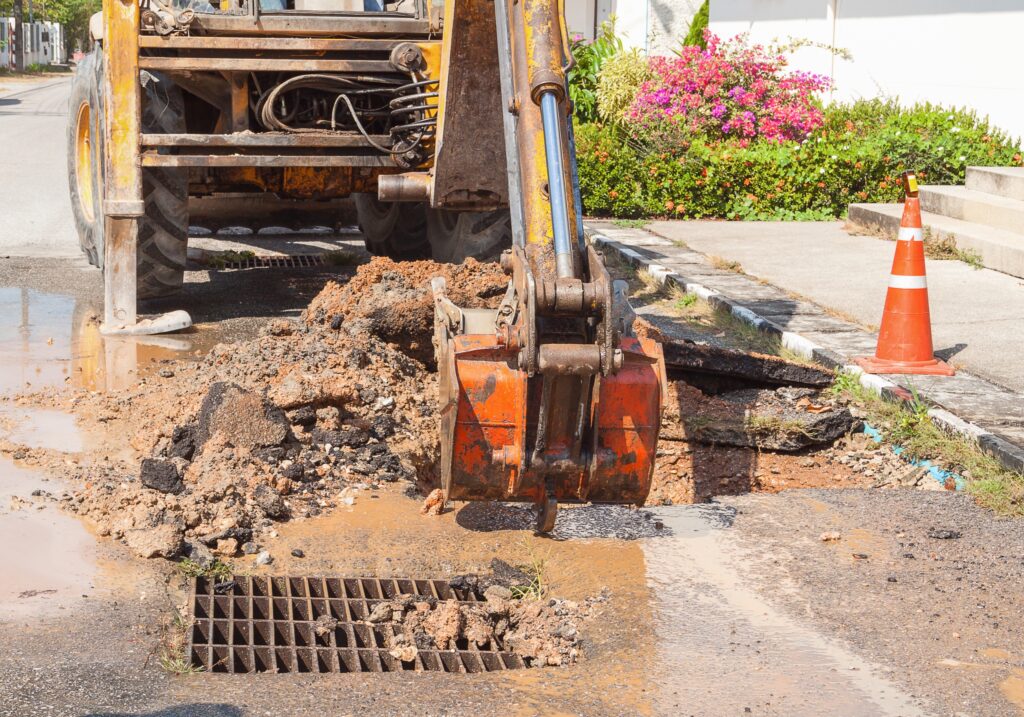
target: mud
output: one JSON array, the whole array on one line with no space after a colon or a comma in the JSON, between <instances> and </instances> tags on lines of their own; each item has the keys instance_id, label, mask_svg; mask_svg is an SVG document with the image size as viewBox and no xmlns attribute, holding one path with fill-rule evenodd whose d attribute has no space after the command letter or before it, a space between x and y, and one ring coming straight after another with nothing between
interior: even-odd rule
<instances>
[{"instance_id":1,"label":"mud","mask_svg":"<svg viewBox=\"0 0 1024 717\"><path fill-rule=\"evenodd\" d=\"M96 570L94 541L79 521L58 509L59 485L39 473L18 468L9 460L0 458L0 563L3 567L3 579L0 583L0 620L34 615L39 616L67 607L77 602L88 589Z\"/></svg>"},{"instance_id":2,"label":"mud","mask_svg":"<svg viewBox=\"0 0 1024 717\"><path fill-rule=\"evenodd\" d=\"M445 276L450 298L466 307L495 307L504 293L508 279L495 264L438 265L431 262L396 263L379 257L360 267L347 283L329 282L297 321L271 319L255 338L215 345L202 359L165 365L118 390L22 393L8 402L0 416L28 405L72 412L94 440L93 446L74 445L61 437L66 432L54 424L33 439L30 420L15 420L0 441L0 449L28 464L70 472L73 495L63 505L94 522L98 533L127 543L139 556L189 557L204 564L213 558L260 553L282 521L309 518L355 504L381 486L398 481L414 483L424 496L437 487L436 375L430 367L433 308L429 285L432 276ZM854 425L853 418L819 391L786 389L709 395L679 380L671 384L650 504L702 502L715 495L805 487L847 487L871 485L872 478L859 462L839 461L832 448L809 456L761 452L762 447L796 451L811 443L830 442ZM516 529L529 529L528 508L507 507L503 516ZM616 530L623 536L657 533L651 521L622 523ZM839 417L822 436L814 426L824 411ZM767 409L775 410L763 424L750 424Z\"/></svg>"}]
</instances>

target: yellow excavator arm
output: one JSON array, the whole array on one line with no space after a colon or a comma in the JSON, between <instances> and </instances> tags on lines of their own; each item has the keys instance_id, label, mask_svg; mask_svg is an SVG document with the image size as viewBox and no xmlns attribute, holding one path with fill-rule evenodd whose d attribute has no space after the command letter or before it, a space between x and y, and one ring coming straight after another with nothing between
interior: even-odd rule
<instances>
[{"instance_id":1,"label":"yellow excavator arm","mask_svg":"<svg viewBox=\"0 0 1024 717\"><path fill-rule=\"evenodd\" d=\"M650 490L664 394L665 368L659 344L634 337L625 282L611 280L600 253L585 244L567 80L571 60L561 0L450 0L447 5L449 42L457 47L460 18L478 18L493 6L501 118L513 245L501 258L511 281L497 311L462 310L446 298L444 280L434 279L436 353L440 372L442 475L446 497L457 500L531 501L539 506L538 530L552 530L558 502L643 504ZM467 70L449 64L442 90L442 112L449 113L468 98L452 96L451 78ZM438 143L447 142L443 118ZM443 169L443 147L439 145L438 164Z\"/></svg>"}]
</instances>

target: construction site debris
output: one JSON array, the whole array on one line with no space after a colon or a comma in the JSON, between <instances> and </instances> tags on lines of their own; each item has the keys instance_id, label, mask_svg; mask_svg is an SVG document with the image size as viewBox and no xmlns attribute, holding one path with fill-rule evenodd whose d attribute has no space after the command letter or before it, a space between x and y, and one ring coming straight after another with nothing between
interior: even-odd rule
<instances>
[{"instance_id":1,"label":"construction site debris","mask_svg":"<svg viewBox=\"0 0 1024 717\"><path fill-rule=\"evenodd\" d=\"M794 452L816 445L829 444L858 428L860 423L845 406L833 406L826 395L809 388L748 389L709 396L686 382L674 381L669 394L675 399L670 401L662 437L669 440L682 440L707 444L754 448L773 451Z\"/></svg>"},{"instance_id":2,"label":"construction site debris","mask_svg":"<svg viewBox=\"0 0 1024 717\"><path fill-rule=\"evenodd\" d=\"M436 373L431 369L433 312L429 281L435 274L447 277L450 297L463 307L497 307L508 281L498 265L469 263L460 266L375 259L360 267L347 283L329 282L298 321L273 319L252 339L215 346L200 362L175 364L174 376L107 393L78 393L69 402L82 428L96 436L96 446L115 444L127 435L135 455L96 450L69 468L79 486L64 504L95 522L98 532L129 543L140 555L210 552L257 555L273 533L274 522L315 516L339 506L353 506L383 484L414 481L429 513L443 510L438 484ZM883 449L842 437L857 425L850 411L823 391L788 387L716 393L677 379L670 382L650 504L702 501L714 495L798 487L901 485L931 486L935 481L890 455ZM729 354L732 378L813 383L825 372L764 357ZM672 345L673 361L693 367L719 351L698 344ZM837 447L824 449L811 467L776 453L826 444L838 437ZM64 463L64 455L8 444L23 461ZM499 511L462 511L461 522L502 519ZM142 537L160 526L160 540ZM508 513L517 526L522 516Z\"/></svg>"},{"instance_id":3,"label":"construction site debris","mask_svg":"<svg viewBox=\"0 0 1024 717\"><path fill-rule=\"evenodd\" d=\"M686 379L696 384L698 377L716 377L738 379L745 385L778 386L801 386L823 388L831 385L834 378L833 373L816 366L788 361L774 356L732 350L709 344L686 340L668 340L663 342L666 366L671 376Z\"/></svg>"}]
</instances>

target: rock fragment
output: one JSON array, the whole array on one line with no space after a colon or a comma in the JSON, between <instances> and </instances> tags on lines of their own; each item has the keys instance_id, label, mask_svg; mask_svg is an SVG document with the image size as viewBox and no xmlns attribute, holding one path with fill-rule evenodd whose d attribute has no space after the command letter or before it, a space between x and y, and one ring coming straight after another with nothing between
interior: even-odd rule
<instances>
[{"instance_id":1,"label":"rock fragment","mask_svg":"<svg viewBox=\"0 0 1024 717\"><path fill-rule=\"evenodd\" d=\"M147 458L142 461L140 466L139 479L143 486L162 492L176 495L181 493L186 489L178 468L172 460L158 458Z\"/></svg>"}]
</instances>

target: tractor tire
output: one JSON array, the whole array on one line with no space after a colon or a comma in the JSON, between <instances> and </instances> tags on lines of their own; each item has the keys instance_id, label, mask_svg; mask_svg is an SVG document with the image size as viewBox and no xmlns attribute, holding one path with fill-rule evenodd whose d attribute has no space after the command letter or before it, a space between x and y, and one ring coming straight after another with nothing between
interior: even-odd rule
<instances>
[{"instance_id":1,"label":"tractor tire","mask_svg":"<svg viewBox=\"0 0 1024 717\"><path fill-rule=\"evenodd\" d=\"M428 258L430 254L427 232L427 207L425 203L382 202L371 194L354 194L353 199L355 205L360 229L363 234L366 248L372 255L389 257L396 260L411 260Z\"/></svg>"},{"instance_id":2,"label":"tractor tire","mask_svg":"<svg viewBox=\"0 0 1024 717\"><path fill-rule=\"evenodd\" d=\"M81 247L90 264L102 269L104 261L104 219L102 209L104 180L104 111L102 51L98 48L80 61L71 88L68 160L68 174L73 213ZM142 300L171 294L181 288L185 269L188 232L188 169L148 167L142 171L145 214L139 221L137 257L137 297ZM143 95L142 133L179 133L185 131L184 104L180 89L158 73L143 71L140 77Z\"/></svg>"},{"instance_id":3,"label":"tractor tire","mask_svg":"<svg viewBox=\"0 0 1024 717\"><path fill-rule=\"evenodd\" d=\"M510 212L505 209L488 212L456 212L444 210L431 210L428 216L428 235L433 259L438 262L460 264L470 257L481 261L494 261L499 258L503 250L511 246L512 238Z\"/></svg>"},{"instance_id":4,"label":"tractor tire","mask_svg":"<svg viewBox=\"0 0 1024 717\"><path fill-rule=\"evenodd\" d=\"M140 300L170 295L181 289L185 272L189 223L188 204L188 170L184 168L149 167L143 169L142 178L145 215L139 223L137 266L137 294ZM141 127L143 134L172 134L186 132L183 97L180 89L165 76L142 70L141 79L144 94Z\"/></svg>"},{"instance_id":5,"label":"tractor tire","mask_svg":"<svg viewBox=\"0 0 1024 717\"><path fill-rule=\"evenodd\" d=\"M99 93L102 80L100 52L92 52L82 58L73 77L70 94L68 144L67 156L69 185L73 216L81 248L91 265L102 268L103 256L102 170L103 166L103 119Z\"/></svg>"}]
</instances>

